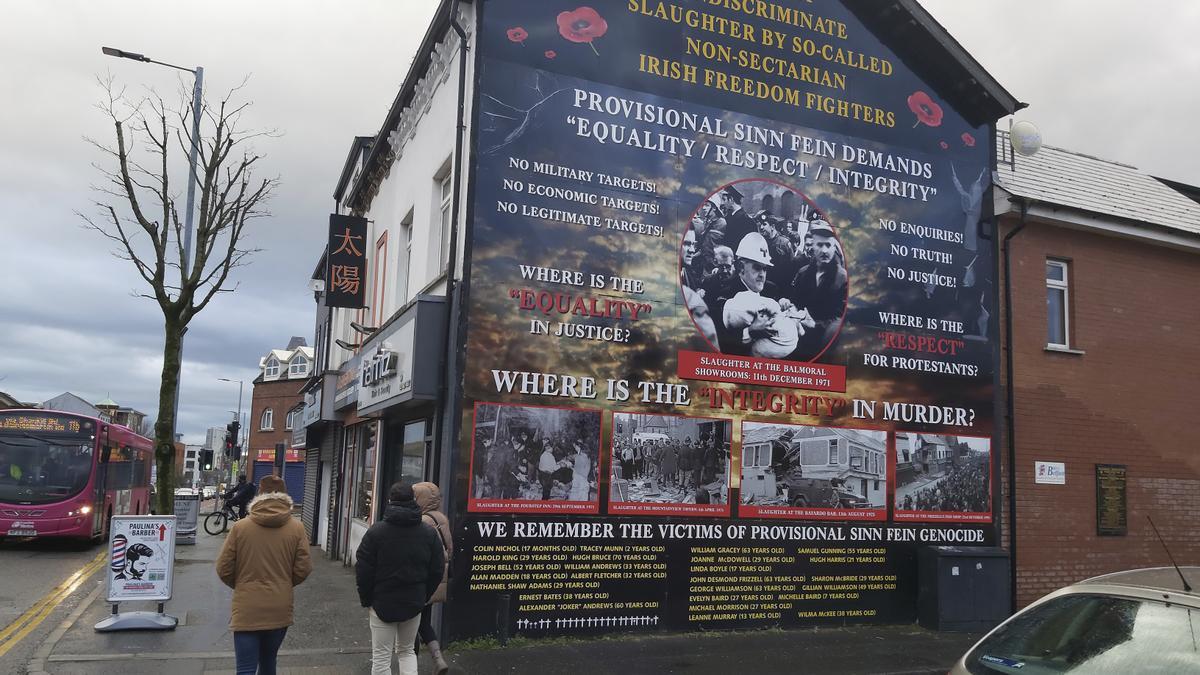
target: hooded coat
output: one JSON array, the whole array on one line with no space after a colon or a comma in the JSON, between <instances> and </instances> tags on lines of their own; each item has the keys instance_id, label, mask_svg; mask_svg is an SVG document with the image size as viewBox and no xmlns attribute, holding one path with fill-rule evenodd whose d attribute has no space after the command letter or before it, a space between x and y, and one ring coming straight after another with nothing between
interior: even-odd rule
<instances>
[{"instance_id":1,"label":"hooded coat","mask_svg":"<svg viewBox=\"0 0 1200 675\"><path fill-rule=\"evenodd\" d=\"M445 559L442 546L434 529L422 522L422 514L414 499L390 501L381 520L370 527L363 537L356 553L356 584L362 607L371 607L382 621L389 623L405 621L421 613L443 579Z\"/></svg>"},{"instance_id":2,"label":"hooded coat","mask_svg":"<svg viewBox=\"0 0 1200 675\"><path fill-rule=\"evenodd\" d=\"M230 629L237 632L279 629L293 624L293 587L304 581L312 570L306 533L300 521L292 517L293 500L286 493L266 492L253 499L249 506L249 516L234 525L225 541L216 563L216 571L222 582L233 589Z\"/></svg>"},{"instance_id":3,"label":"hooded coat","mask_svg":"<svg viewBox=\"0 0 1200 675\"><path fill-rule=\"evenodd\" d=\"M453 538L448 519L441 511L442 499L440 489L437 485L431 482L423 482L413 485L414 498L422 513L422 520L434 529L443 548L445 560L443 567L443 573L441 581L429 602L434 603L446 602L449 567L453 552Z\"/></svg>"}]
</instances>

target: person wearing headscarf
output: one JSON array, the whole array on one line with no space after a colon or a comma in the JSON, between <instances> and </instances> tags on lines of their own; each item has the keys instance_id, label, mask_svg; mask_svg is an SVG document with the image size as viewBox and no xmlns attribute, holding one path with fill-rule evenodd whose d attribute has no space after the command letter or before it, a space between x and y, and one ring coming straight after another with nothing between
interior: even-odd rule
<instances>
[{"instance_id":1,"label":"person wearing headscarf","mask_svg":"<svg viewBox=\"0 0 1200 675\"><path fill-rule=\"evenodd\" d=\"M434 529L442 546L445 560L441 582L422 611L418 634L419 640L425 643L432 657L435 674L442 675L448 671L449 667L442 654L437 634L432 622L432 605L447 602L448 577L453 550L453 537L448 519L441 510L442 500L440 488L432 482L422 482L413 485L414 500L420 508L423 522Z\"/></svg>"}]
</instances>

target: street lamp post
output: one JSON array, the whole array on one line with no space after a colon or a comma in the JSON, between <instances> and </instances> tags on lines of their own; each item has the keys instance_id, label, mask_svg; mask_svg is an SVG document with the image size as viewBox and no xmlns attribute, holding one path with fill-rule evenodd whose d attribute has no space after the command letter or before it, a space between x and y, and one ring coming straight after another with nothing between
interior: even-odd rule
<instances>
[{"instance_id":1,"label":"street lamp post","mask_svg":"<svg viewBox=\"0 0 1200 675\"><path fill-rule=\"evenodd\" d=\"M243 385L243 380L235 380L227 378L216 378L220 381L229 382L237 382L239 385L239 393L237 411L235 419L238 421L238 436L240 437L242 433L242 417L241 413L242 407ZM241 438L232 439L236 446L241 446ZM233 479L232 470L229 475L231 482ZM232 469L232 462L229 467Z\"/></svg>"},{"instance_id":2,"label":"street lamp post","mask_svg":"<svg viewBox=\"0 0 1200 675\"><path fill-rule=\"evenodd\" d=\"M194 79L192 110L192 128L189 167L189 181L187 191L183 249L183 263L180 270L180 294L185 285L184 281L190 272L192 247L195 194L197 179L197 171L203 79L204 69L199 66L193 69L155 60L138 53L129 52L109 47L102 47L102 53L109 56L156 64L193 73ZM174 415L175 420L171 433L173 439L178 425L178 417L184 334L181 333L178 356L180 363L180 368L176 378Z\"/></svg>"}]
</instances>

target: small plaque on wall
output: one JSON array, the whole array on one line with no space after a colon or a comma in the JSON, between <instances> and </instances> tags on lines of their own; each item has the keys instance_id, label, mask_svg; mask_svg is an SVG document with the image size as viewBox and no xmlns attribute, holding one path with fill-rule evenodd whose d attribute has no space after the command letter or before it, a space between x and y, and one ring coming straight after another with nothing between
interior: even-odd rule
<instances>
[{"instance_id":1,"label":"small plaque on wall","mask_svg":"<svg viewBox=\"0 0 1200 675\"><path fill-rule=\"evenodd\" d=\"M1127 470L1124 465L1096 464L1096 498L1097 532L1098 536L1124 536L1127 532L1127 507L1126 494Z\"/></svg>"}]
</instances>

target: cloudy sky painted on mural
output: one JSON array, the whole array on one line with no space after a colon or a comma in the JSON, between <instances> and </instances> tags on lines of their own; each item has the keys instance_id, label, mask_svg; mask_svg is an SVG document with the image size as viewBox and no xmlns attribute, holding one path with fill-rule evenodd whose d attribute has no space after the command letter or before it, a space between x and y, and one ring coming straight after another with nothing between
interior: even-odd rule
<instances>
[{"instance_id":1,"label":"cloudy sky painted on mural","mask_svg":"<svg viewBox=\"0 0 1200 675\"><path fill-rule=\"evenodd\" d=\"M110 75L133 90L147 85L166 95L189 81L167 68L101 56L100 46L110 45L182 65L204 65L208 91L221 93L250 76L246 89L255 104L246 120L253 126L279 129L281 137L261 141L265 173L280 176L281 186L271 204L272 217L258 223L251 244L263 249L251 265L236 272L237 292L221 296L193 322L186 344L180 427L188 442L202 442L205 428L225 423L237 405L238 386L217 379L245 380L245 409L259 358L294 335L313 339L313 299L305 285L319 254L333 187L353 136L376 133L437 3L433 0L352 0L348 2L212 1L193 6L141 0L11 1L0 29L0 88L8 94L0 119L0 347L0 389L23 401L41 401L68 390L94 402L106 396L154 415L161 362L161 320L152 302L133 296L140 282L130 267L107 254L107 244L81 227L76 211L90 211L99 154L82 139L111 133L95 105L102 93L95 78ZM1005 87L1031 106L1019 116L1038 123L1048 144L1131 164L1158 176L1200 185L1200 138L1192 119L1200 104L1200 40L1200 3L1148 0L1138 3L1093 0L1017 3L1005 0L925 0L924 5Z\"/></svg>"}]
</instances>

